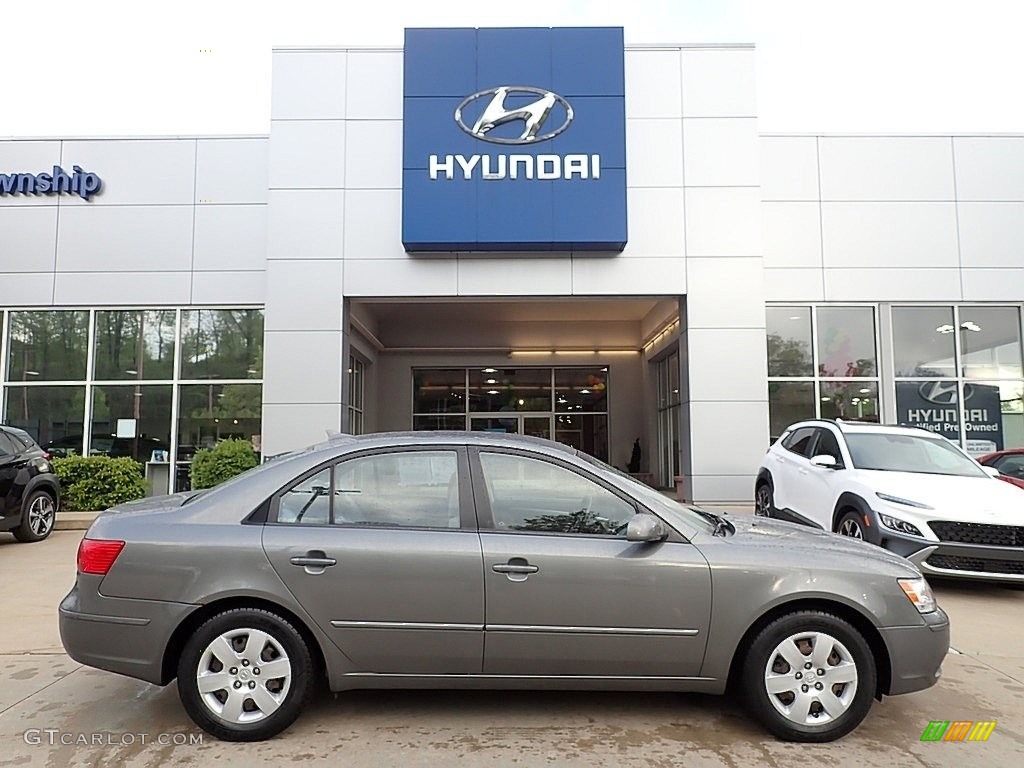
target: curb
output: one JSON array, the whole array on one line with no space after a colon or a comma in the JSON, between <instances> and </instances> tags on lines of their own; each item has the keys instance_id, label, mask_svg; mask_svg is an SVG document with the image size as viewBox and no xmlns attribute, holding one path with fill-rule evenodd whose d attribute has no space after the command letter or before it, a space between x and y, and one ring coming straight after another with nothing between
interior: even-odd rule
<instances>
[{"instance_id":1,"label":"curb","mask_svg":"<svg viewBox=\"0 0 1024 768\"><path fill-rule=\"evenodd\" d=\"M88 529L92 523L100 513L98 512L58 512L55 523L54 530L73 530L84 531Z\"/></svg>"}]
</instances>

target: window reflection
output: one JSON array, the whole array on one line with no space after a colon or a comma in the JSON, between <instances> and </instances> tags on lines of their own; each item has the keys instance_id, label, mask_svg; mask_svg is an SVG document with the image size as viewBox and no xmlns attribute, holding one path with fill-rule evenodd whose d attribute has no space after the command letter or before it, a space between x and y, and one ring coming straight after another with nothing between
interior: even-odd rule
<instances>
[{"instance_id":1,"label":"window reflection","mask_svg":"<svg viewBox=\"0 0 1024 768\"><path fill-rule=\"evenodd\" d=\"M97 311L95 335L95 380L142 379L172 379L175 342L175 310L130 311Z\"/></svg>"},{"instance_id":2,"label":"window reflection","mask_svg":"<svg viewBox=\"0 0 1024 768\"><path fill-rule=\"evenodd\" d=\"M874 310L870 307L852 307L822 306L817 308L818 370L820 377L864 377L875 376L877 371L875 341Z\"/></svg>"},{"instance_id":3,"label":"window reflection","mask_svg":"<svg viewBox=\"0 0 1024 768\"><path fill-rule=\"evenodd\" d=\"M85 311L52 310L40 311L11 312L9 316L9 344L7 381L80 381L86 378L89 313Z\"/></svg>"},{"instance_id":4,"label":"window reflection","mask_svg":"<svg viewBox=\"0 0 1024 768\"><path fill-rule=\"evenodd\" d=\"M182 311L182 346L181 379L257 379L262 377L263 353L263 311L248 309L232 310L200 309Z\"/></svg>"},{"instance_id":5,"label":"window reflection","mask_svg":"<svg viewBox=\"0 0 1024 768\"><path fill-rule=\"evenodd\" d=\"M766 316L768 355L768 371L770 376L813 376L813 370L811 335L811 307L801 306L772 306L766 308Z\"/></svg>"},{"instance_id":6,"label":"window reflection","mask_svg":"<svg viewBox=\"0 0 1024 768\"><path fill-rule=\"evenodd\" d=\"M45 450L56 456L81 455L83 450L83 426L85 407L85 386L8 386L6 394L6 407L5 424L25 430Z\"/></svg>"}]
</instances>

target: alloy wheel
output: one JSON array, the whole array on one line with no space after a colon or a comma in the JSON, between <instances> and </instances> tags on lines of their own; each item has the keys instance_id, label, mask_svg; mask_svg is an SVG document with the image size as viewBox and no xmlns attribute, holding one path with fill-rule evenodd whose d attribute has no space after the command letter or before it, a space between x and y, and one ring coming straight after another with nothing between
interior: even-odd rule
<instances>
[{"instance_id":1,"label":"alloy wheel","mask_svg":"<svg viewBox=\"0 0 1024 768\"><path fill-rule=\"evenodd\" d=\"M760 516L769 517L771 509L770 488L766 485L762 485L758 487L755 498L755 515Z\"/></svg>"},{"instance_id":2,"label":"alloy wheel","mask_svg":"<svg viewBox=\"0 0 1024 768\"><path fill-rule=\"evenodd\" d=\"M271 634L250 627L228 630L213 640L200 657L196 678L200 698L209 711L222 720L235 725L252 723L264 720L278 710L284 702L290 689L292 677L292 664L283 646Z\"/></svg>"},{"instance_id":3,"label":"alloy wheel","mask_svg":"<svg viewBox=\"0 0 1024 768\"><path fill-rule=\"evenodd\" d=\"M769 657L764 674L765 689L774 708L788 720L801 726L826 724L835 721L849 709L855 698L858 682L857 666L850 652L844 644L828 633L811 631L792 635L779 643Z\"/></svg>"},{"instance_id":4,"label":"alloy wheel","mask_svg":"<svg viewBox=\"0 0 1024 768\"><path fill-rule=\"evenodd\" d=\"M851 516L843 520L840 526L839 531L840 535L863 540L864 538L863 531L858 520Z\"/></svg>"},{"instance_id":5,"label":"alloy wheel","mask_svg":"<svg viewBox=\"0 0 1024 768\"><path fill-rule=\"evenodd\" d=\"M43 494L36 497L31 503L28 510L28 525L35 536L42 537L48 533L54 524L55 514L55 504L49 496Z\"/></svg>"}]
</instances>

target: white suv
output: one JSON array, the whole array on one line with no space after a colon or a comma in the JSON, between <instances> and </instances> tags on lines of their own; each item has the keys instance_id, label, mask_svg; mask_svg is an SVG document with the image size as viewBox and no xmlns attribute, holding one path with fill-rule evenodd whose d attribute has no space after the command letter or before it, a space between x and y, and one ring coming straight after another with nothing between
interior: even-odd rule
<instances>
[{"instance_id":1,"label":"white suv","mask_svg":"<svg viewBox=\"0 0 1024 768\"><path fill-rule=\"evenodd\" d=\"M758 473L755 488L755 514L802 523L883 546L911 560L926 574L1024 583L1024 490L994 479L995 471L981 466L948 439L922 429L828 420L812 420L791 425L769 449Z\"/></svg>"}]
</instances>

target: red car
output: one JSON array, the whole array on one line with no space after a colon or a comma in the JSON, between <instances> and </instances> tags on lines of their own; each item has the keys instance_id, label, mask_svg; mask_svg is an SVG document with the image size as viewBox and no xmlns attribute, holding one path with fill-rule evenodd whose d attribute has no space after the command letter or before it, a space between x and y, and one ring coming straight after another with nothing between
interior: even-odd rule
<instances>
[{"instance_id":1,"label":"red car","mask_svg":"<svg viewBox=\"0 0 1024 768\"><path fill-rule=\"evenodd\" d=\"M996 468L1000 473L999 478L1024 490L1024 449L1009 449L988 454L977 459L982 465Z\"/></svg>"}]
</instances>

